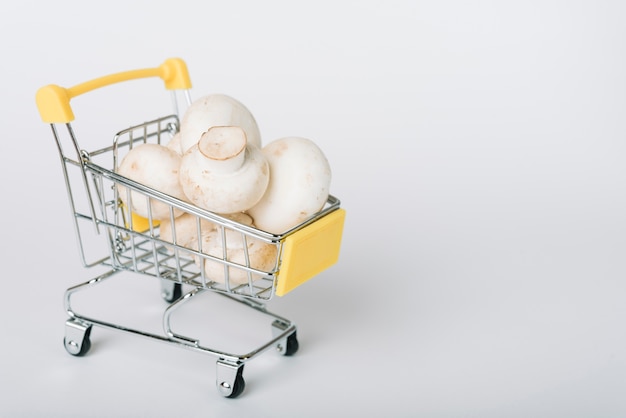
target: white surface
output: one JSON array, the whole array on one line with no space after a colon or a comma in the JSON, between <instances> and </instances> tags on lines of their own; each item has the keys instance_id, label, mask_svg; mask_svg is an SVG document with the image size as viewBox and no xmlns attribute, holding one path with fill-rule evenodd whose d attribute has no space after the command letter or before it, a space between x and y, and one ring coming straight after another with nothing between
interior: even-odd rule
<instances>
[{"instance_id":1,"label":"white surface","mask_svg":"<svg viewBox=\"0 0 626 418\"><path fill-rule=\"evenodd\" d=\"M217 416L251 416L610 417L626 416L626 303L626 164L626 28L626 7L620 1L433 2L237 2L110 2L100 5L60 0L52 2L12 2L4 6L0 28L4 88L0 105L5 135L2 157L4 296L0 314L4 336L0 359L0 416ZM348 212L340 263L284 298L272 300L269 308L298 323L301 351L291 359L268 353L246 365L247 391L237 400L222 399L214 389L215 359L124 334L95 328L91 354L83 358L70 357L63 348L63 291L93 274L79 266L58 161L49 128L40 121L33 101L36 89L50 82L68 86L114 71L155 66L171 55L186 59L197 95L219 91L238 98L254 112L265 140L287 135L310 136L324 149L334 169L333 190ZM77 125L111 135L120 115L103 114L95 107L77 113ZM126 106L152 116L151 83L136 104L113 103L123 117ZM130 304L139 307L151 297L129 285ZM87 97L75 106L93 104Z\"/></svg>"}]
</instances>

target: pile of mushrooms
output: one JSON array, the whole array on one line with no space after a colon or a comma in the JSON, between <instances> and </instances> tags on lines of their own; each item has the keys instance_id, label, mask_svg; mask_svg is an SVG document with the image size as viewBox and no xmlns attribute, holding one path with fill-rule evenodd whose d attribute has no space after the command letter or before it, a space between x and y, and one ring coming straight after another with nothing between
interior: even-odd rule
<instances>
[{"instance_id":1,"label":"pile of mushrooms","mask_svg":"<svg viewBox=\"0 0 626 418\"><path fill-rule=\"evenodd\" d=\"M277 235L288 231L322 209L327 201L331 179L330 165L322 150L310 139L294 136L278 138L263 146L257 122L247 107L232 97L221 94L210 94L192 102L181 119L180 129L167 144L140 144L129 150L120 163L116 171L120 174L160 192L192 204L238 223ZM120 201L138 215L159 221L160 239L222 259L225 253L227 261L262 271L270 271L277 265L277 246L251 237L244 239L242 234L233 230L219 228L212 222L201 219L199 235L197 217L174 208L174 221L171 220L169 206L119 185L118 190ZM196 264L204 270L209 280L224 283L227 276L231 285L248 283L247 270L229 267L225 273L224 265L209 258L194 257Z\"/></svg>"}]
</instances>

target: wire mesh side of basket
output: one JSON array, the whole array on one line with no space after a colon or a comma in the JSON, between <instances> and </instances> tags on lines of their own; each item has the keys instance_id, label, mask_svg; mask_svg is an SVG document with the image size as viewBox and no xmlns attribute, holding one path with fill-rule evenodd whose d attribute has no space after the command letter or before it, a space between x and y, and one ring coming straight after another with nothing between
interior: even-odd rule
<instances>
[{"instance_id":1,"label":"wire mesh side of basket","mask_svg":"<svg viewBox=\"0 0 626 418\"><path fill-rule=\"evenodd\" d=\"M323 239L311 240L308 233L304 234L306 239L291 239L304 229L317 231L318 221L339 208L340 202L334 196L329 196L326 206L315 215L283 234L275 235L257 229L228 215L218 215L162 193L118 174L115 167L134 146L145 143L167 144L178 131L179 123L177 116L173 115L140 124L119 132L109 146L91 151L80 150L68 123L68 132L77 156L73 159L66 156L59 142L59 132L53 127L61 158L82 261L85 266L107 265L119 270L127 270L176 282L250 298L269 300L276 294L284 294L285 290L277 289L277 282L281 280L281 288L292 288L317 272L337 257L340 231L330 237L329 246L324 240L327 234L318 234ZM154 203L168 207L168 216L157 220L150 212L142 217L133 212L133 199L139 200L144 207L151 208ZM298 274L280 274L281 268L301 264L303 255L305 269L298 268ZM86 248L92 248L95 242L100 244L95 261L86 255ZM192 233L182 234L180 219L191 225ZM90 235L84 232L87 226L93 228ZM298 253L285 250L298 247ZM317 242L314 250L308 243ZM283 258L288 251L289 257Z\"/></svg>"},{"instance_id":2,"label":"wire mesh side of basket","mask_svg":"<svg viewBox=\"0 0 626 418\"><path fill-rule=\"evenodd\" d=\"M281 249L281 241L270 235L241 222L229 215L216 215L116 174L116 167L130 149L142 143L159 143L165 145L177 130L177 121L163 118L120 131L115 137L111 148L99 153L111 155L114 169L109 172L100 165L88 164L88 168L92 176L100 207L98 223L105 226L110 244L112 265L116 268L123 269L217 291L266 300L273 296ZM155 205L167 206L169 214L166 218L155 219L150 209ZM143 217L132 212L131 208L141 206L148 208L148 215Z\"/></svg>"}]
</instances>

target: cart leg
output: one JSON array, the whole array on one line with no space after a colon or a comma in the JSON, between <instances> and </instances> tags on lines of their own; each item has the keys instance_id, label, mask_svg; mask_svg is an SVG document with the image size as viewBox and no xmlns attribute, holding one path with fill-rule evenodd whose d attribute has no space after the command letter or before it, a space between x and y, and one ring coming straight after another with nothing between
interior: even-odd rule
<instances>
[{"instance_id":1,"label":"cart leg","mask_svg":"<svg viewBox=\"0 0 626 418\"><path fill-rule=\"evenodd\" d=\"M294 354L298 351L299 347L299 343L297 339L297 334L295 328L294 331L290 334L278 341L276 345L276 348L279 353L285 356L290 356ZM289 324L279 320L275 320L272 324L272 329L274 337L286 331L290 326Z\"/></svg>"},{"instance_id":2,"label":"cart leg","mask_svg":"<svg viewBox=\"0 0 626 418\"><path fill-rule=\"evenodd\" d=\"M166 302L171 303L180 298L182 294L182 285L171 280L167 279L161 279L161 296Z\"/></svg>"},{"instance_id":3,"label":"cart leg","mask_svg":"<svg viewBox=\"0 0 626 418\"><path fill-rule=\"evenodd\" d=\"M231 398L236 398L242 393L245 387L245 382L243 378L243 374L244 364L233 364L218 360L217 363L217 377L216 382L218 390L224 397Z\"/></svg>"},{"instance_id":4,"label":"cart leg","mask_svg":"<svg viewBox=\"0 0 626 418\"><path fill-rule=\"evenodd\" d=\"M76 356L83 356L88 352L91 346L90 336L92 325L75 319L70 319L66 321L64 344L65 348L69 354Z\"/></svg>"}]
</instances>

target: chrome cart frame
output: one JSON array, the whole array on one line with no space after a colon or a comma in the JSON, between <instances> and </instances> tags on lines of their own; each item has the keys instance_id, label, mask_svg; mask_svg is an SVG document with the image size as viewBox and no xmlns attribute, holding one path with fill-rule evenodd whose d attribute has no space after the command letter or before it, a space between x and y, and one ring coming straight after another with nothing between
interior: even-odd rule
<instances>
[{"instance_id":1,"label":"chrome cart frame","mask_svg":"<svg viewBox=\"0 0 626 418\"><path fill-rule=\"evenodd\" d=\"M65 293L65 308L69 318L66 322L64 344L67 351L74 356L83 356L90 350L92 326L108 328L149 338L216 357L216 382L219 394L231 398L239 396L244 390L243 370L245 363L271 348L286 356L293 355L299 348L295 323L266 310L266 302L276 295L282 296L335 263L338 257L345 213L338 199L331 195L321 211L285 233L276 235L205 210L136 182L117 173L118 162L135 146L146 143L167 144L179 130L179 101L182 94L187 106L191 103L189 91L191 85L186 65L181 59L167 59L160 67L116 73L68 88L51 85L41 88L37 94L37 104L43 121L50 124L58 150L81 260L85 268L100 267L106 270L92 279L69 288ZM160 77L171 94L175 113L121 130L113 136L113 141L104 147L91 150L81 149L71 123L74 117L69 101L74 97L107 85L146 77ZM182 335L173 330L171 319L174 312L204 292L213 292L262 314L271 320L271 338L251 351L239 355L205 346L196 338ZM118 277L123 271L157 278L160 282L162 298L168 303L162 313L162 333L149 332L96 318L78 312L73 306L73 297L77 293ZM194 218L198 239L202 235L208 223L220 233L224 244L227 236L240 238L244 244L253 239L275 249L276 258L271 269L261 270L252 265L245 244L243 259L234 259L225 244L221 256L203 252L200 238L195 249L176 241L175 217L181 211ZM140 217L122 202L121 193L144 199L148 207L157 202L168 206L172 239L164 240L161 235L162 224L149 213L147 217ZM86 248L92 244L88 236L104 237L104 257L100 254L93 261ZM217 263L223 266L223 277L208 277L202 263ZM232 277L235 272L245 275L247 280L235 282Z\"/></svg>"}]
</instances>

